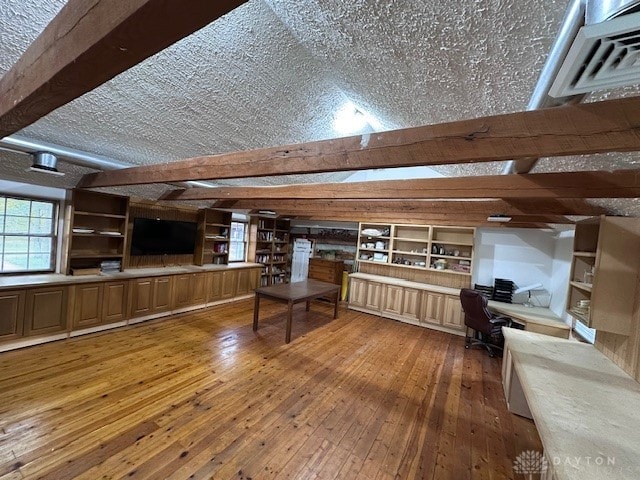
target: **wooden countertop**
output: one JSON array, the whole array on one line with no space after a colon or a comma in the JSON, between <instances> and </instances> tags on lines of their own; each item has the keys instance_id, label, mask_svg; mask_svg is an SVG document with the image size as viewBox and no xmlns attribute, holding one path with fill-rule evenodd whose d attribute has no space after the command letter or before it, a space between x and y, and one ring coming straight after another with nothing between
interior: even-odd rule
<instances>
[{"instance_id":1,"label":"wooden countertop","mask_svg":"<svg viewBox=\"0 0 640 480\"><path fill-rule=\"evenodd\" d=\"M10 276L4 276L0 277L0 290L5 290L26 287L101 282L123 279L169 275L173 275L185 273L194 273L214 271L234 269L253 268L258 268L262 266L261 264L248 262L235 262L228 265L216 265L212 264L203 266L189 265L182 266L129 269L122 272L117 272L108 274L77 276L58 274L34 274Z\"/></svg>"},{"instance_id":2,"label":"wooden countertop","mask_svg":"<svg viewBox=\"0 0 640 480\"><path fill-rule=\"evenodd\" d=\"M570 326L566 324L563 320L548 308L542 307L526 307L521 304L512 304L490 300L488 303L489 308L497 312L525 322L531 322L542 325L570 330Z\"/></svg>"},{"instance_id":3,"label":"wooden countertop","mask_svg":"<svg viewBox=\"0 0 640 480\"><path fill-rule=\"evenodd\" d=\"M607 478L637 480L640 476L640 409L636 408L640 400L640 385L592 345L509 328L502 329L526 398L547 455L553 464L555 479L596 480Z\"/></svg>"},{"instance_id":4,"label":"wooden countertop","mask_svg":"<svg viewBox=\"0 0 640 480\"><path fill-rule=\"evenodd\" d=\"M434 292L457 296L461 293L459 288L447 287L417 282L391 277L362 273L351 273L349 278L355 278L387 284L411 288L426 290Z\"/></svg>"}]
</instances>

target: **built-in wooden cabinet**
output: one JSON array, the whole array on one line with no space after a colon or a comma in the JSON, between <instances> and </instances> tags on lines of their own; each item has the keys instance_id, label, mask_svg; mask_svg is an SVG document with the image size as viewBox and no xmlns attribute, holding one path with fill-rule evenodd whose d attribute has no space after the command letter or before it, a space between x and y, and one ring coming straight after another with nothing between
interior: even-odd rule
<instances>
[{"instance_id":1,"label":"built-in wooden cabinet","mask_svg":"<svg viewBox=\"0 0 640 480\"><path fill-rule=\"evenodd\" d=\"M155 314L171 310L172 302L172 276L161 276L159 277L150 277L134 279L131 283L131 298L130 317L137 317Z\"/></svg>"},{"instance_id":2,"label":"built-in wooden cabinet","mask_svg":"<svg viewBox=\"0 0 640 480\"><path fill-rule=\"evenodd\" d=\"M382 305L382 311L385 313L400 315L402 314L403 306L403 298L404 288L400 286L392 285L384 285L384 293Z\"/></svg>"},{"instance_id":3,"label":"built-in wooden cabinet","mask_svg":"<svg viewBox=\"0 0 640 480\"><path fill-rule=\"evenodd\" d=\"M227 264L228 260L232 213L213 209L204 209L199 211L198 224L198 235L196 244L195 261L196 265L215 264Z\"/></svg>"},{"instance_id":4,"label":"built-in wooden cabinet","mask_svg":"<svg viewBox=\"0 0 640 480\"><path fill-rule=\"evenodd\" d=\"M443 317L442 326L450 328L460 330L464 329L464 315L459 296L444 295L443 304Z\"/></svg>"},{"instance_id":5,"label":"built-in wooden cabinet","mask_svg":"<svg viewBox=\"0 0 640 480\"><path fill-rule=\"evenodd\" d=\"M226 299L234 297L236 294L238 279L238 272L234 270L223 271L222 277L221 294L221 299Z\"/></svg>"},{"instance_id":6,"label":"built-in wooden cabinet","mask_svg":"<svg viewBox=\"0 0 640 480\"><path fill-rule=\"evenodd\" d=\"M421 323L436 325L443 325L444 301L444 295L440 293L431 292L427 290L423 290L421 293L420 306L420 314L419 319Z\"/></svg>"},{"instance_id":7,"label":"built-in wooden cabinet","mask_svg":"<svg viewBox=\"0 0 640 480\"><path fill-rule=\"evenodd\" d=\"M372 223L360 223L357 258L360 263L369 264L398 266L417 270L458 274L470 277L473 260L473 252L475 228L471 227L459 227Z\"/></svg>"},{"instance_id":8,"label":"built-in wooden cabinet","mask_svg":"<svg viewBox=\"0 0 640 480\"><path fill-rule=\"evenodd\" d=\"M423 286L419 283L358 273L350 275L349 294L349 308L413 324L442 330L453 333L460 334L464 331L464 317L457 289L427 285Z\"/></svg>"},{"instance_id":9,"label":"built-in wooden cabinet","mask_svg":"<svg viewBox=\"0 0 640 480\"><path fill-rule=\"evenodd\" d=\"M222 281L223 271L216 271L214 272L210 272L208 275L206 290L207 297L206 295L207 302L211 302L218 301L222 299Z\"/></svg>"},{"instance_id":10,"label":"built-in wooden cabinet","mask_svg":"<svg viewBox=\"0 0 640 480\"><path fill-rule=\"evenodd\" d=\"M115 262L118 266L117 270L122 270L125 253L129 203L129 197L108 194L86 190L70 190L67 194L67 206L66 223L69 227L66 240L66 274L81 274L87 272L98 273L104 261Z\"/></svg>"},{"instance_id":11,"label":"built-in wooden cabinet","mask_svg":"<svg viewBox=\"0 0 640 480\"><path fill-rule=\"evenodd\" d=\"M640 219L635 218L603 216L582 221L576 224L567 306L567 312L591 328L621 335L629 335L631 328L632 320L637 299L637 287L640 270Z\"/></svg>"},{"instance_id":12,"label":"built-in wooden cabinet","mask_svg":"<svg viewBox=\"0 0 640 480\"><path fill-rule=\"evenodd\" d=\"M187 307L196 304L204 304L207 300L207 273L189 273L174 276L174 296L173 307L177 309Z\"/></svg>"},{"instance_id":13,"label":"built-in wooden cabinet","mask_svg":"<svg viewBox=\"0 0 640 480\"><path fill-rule=\"evenodd\" d=\"M249 293L259 286L260 276L260 271L256 269L245 269L237 271L237 283L235 295L238 296L245 295Z\"/></svg>"},{"instance_id":14,"label":"built-in wooden cabinet","mask_svg":"<svg viewBox=\"0 0 640 480\"><path fill-rule=\"evenodd\" d=\"M261 216L251 218L250 227L250 259L253 255L255 262L264 265L261 275L260 285L264 286L288 282L290 274L290 224L289 220Z\"/></svg>"},{"instance_id":15,"label":"built-in wooden cabinet","mask_svg":"<svg viewBox=\"0 0 640 480\"><path fill-rule=\"evenodd\" d=\"M9 340L21 337L23 334L24 316L25 298L26 294L25 290L10 291L0 292L0 341L5 340Z\"/></svg>"},{"instance_id":16,"label":"built-in wooden cabinet","mask_svg":"<svg viewBox=\"0 0 640 480\"><path fill-rule=\"evenodd\" d=\"M99 282L87 284L81 284L71 287L72 309L72 329L75 330L119 322L126 320L126 309L128 281L117 281L113 282Z\"/></svg>"},{"instance_id":17,"label":"built-in wooden cabinet","mask_svg":"<svg viewBox=\"0 0 640 480\"><path fill-rule=\"evenodd\" d=\"M54 286L44 288L30 289L26 291L24 326L24 335L28 336L61 332L67 330L67 300L68 286Z\"/></svg>"}]
</instances>

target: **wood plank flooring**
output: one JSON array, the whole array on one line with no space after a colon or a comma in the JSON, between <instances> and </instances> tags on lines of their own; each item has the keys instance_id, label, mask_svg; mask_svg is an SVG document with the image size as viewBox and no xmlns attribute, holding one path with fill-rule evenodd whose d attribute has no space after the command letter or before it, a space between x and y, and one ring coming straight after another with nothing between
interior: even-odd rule
<instances>
[{"instance_id":1,"label":"wood plank flooring","mask_svg":"<svg viewBox=\"0 0 640 480\"><path fill-rule=\"evenodd\" d=\"M303 303L294 310L293 342L284 344L285 314L281 304L262 301L259 332L252 332L252 299L106 332L0 354L0 479L114 479L118 478L187 479L498 479L518 478L512 471L513 460L521 451L542 449L533 423L507 412L500 381L500 359L492 359L480 350L464 350L463 338L340 308L340 319L332 320L332 305L317 303L306 313Z\"/></svg>"}]
</instances>

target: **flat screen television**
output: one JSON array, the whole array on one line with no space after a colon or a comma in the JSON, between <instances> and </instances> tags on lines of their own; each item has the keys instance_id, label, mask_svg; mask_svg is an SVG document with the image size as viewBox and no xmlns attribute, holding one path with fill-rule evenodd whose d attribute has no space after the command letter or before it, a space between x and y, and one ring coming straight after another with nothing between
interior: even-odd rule
<instances>
[{"instance_id":1,"label":"flat screen television","mask_svg":"<svg viewBox=\"0 0 640 480\"><path fill-rule=\"evenodd\" d=\"M193 222L175 221L141 218L134 218L131 245L131 255L135 256L173 254L193 254L195 250L197 227L197 223Z\"/></svg>"}]
</instances>

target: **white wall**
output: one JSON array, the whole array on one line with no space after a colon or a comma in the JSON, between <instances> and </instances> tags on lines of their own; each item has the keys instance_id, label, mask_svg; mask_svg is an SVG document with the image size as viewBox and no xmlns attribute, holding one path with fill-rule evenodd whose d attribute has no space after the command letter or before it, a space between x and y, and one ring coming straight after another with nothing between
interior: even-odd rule
<instances>
[{"instance_id":1,"label":"white wall","mask_svg":"<svg viewBox=\"0 0 640 480\"><path fill-rule=\"evenodd\" d=\"M548 306L552 303L562 302L566 295L566 279L562 279L564 268L568 276L569 266L561 262L555 262L556 248L556 239L553 232L533 229L493 228L480 228L476 232L472 283L487 285L493 285L496 278L513 280L517 288L539 283L543 284L544 290L531 292L534 305ZM522 303L527 300L527 292L513 296L514 303Z\"/></svg>"}]
</instances>

